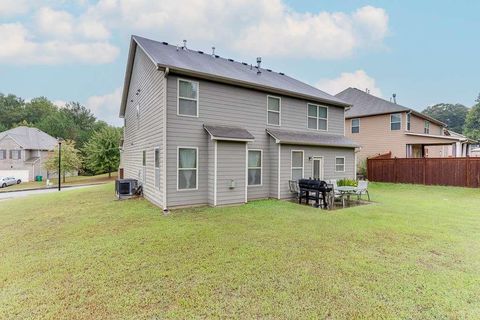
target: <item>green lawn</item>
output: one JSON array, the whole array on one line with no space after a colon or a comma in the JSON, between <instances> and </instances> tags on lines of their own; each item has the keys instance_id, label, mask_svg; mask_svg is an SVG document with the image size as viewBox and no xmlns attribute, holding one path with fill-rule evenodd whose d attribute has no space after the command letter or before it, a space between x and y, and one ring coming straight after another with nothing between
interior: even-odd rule
<instances>
[{"instance_id":1,"label":"green lawn","mask_svg":"<svg viewBox=\"0 0 480 320\"><path fill-rule=\"evenodd\" d=\"M241 207L192 209L172 212L169 216L163 216L160 209L143 200L114 201L113 183L79 190L0 202L0 319L89 319L252 318L289 319L293 318L362 319L390 318L413 319L480 319L480 190L473 189L377 184L371 186L372 199L376 204L327 212L291 203L272 200L252 202Z\"/></svg>"},{"instance_id":2,"label":"green lawn","mask_svg":"<svg viewBox=\"0 0 480 320\"><path fill-rule=\"evenodd\" d=\"M116 179L117 175L117 172L112 172L110 179L108 174L103 174L92 176L77 176L67 177L64 183L62 179L62 186L78 185L83 184L87 184L102 183L111 181ZM45 180L41 182L32 181L6 187L7 188L0 188L0 192L4 192L16 190L35 189L46 188L46 182ZM58 179L55 178L50 180L52 184L51 188L56 188L58 184Z\"/></svg>"}]
</instances>

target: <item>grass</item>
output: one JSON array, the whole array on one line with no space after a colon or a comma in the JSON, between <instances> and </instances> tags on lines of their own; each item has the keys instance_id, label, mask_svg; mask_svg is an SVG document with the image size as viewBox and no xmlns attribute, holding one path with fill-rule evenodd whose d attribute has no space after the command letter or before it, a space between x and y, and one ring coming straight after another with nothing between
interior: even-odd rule
<instances>
[{"instance_id":1,"label":"grass","mask_svg":"<svg viewBox=\"0 0 480 320\"><path fill-rule=\"evenodd\" d=\"M169 216L163 216L160 209L143 200L114 201L112 183L78 190L0 202L0 319L93 319L252 318L289 319L293 318L362 319L479 319L480 314L480 197L477 189L377 184L371 186L372 198L377 204L327 212L292 203L270 200L252 202L240 207L191 209L172 212Z\"/></svg>"},{"instance_id":2,"label":"grass","mask_svg":"<svg viewBox=\"0 0 480 320\"><path fill-rule=\"evenodd\" d=\"M107 174L103 174L92 176L78 176L66 177L65 184L62 179L62 186L86 184L102 183L111 181L115 180L117 176L117 172L112 172L110 179ZM36 189L45 188L46 186L46 181L39 182L35 181L31 181L29 182L24 182L20 184L9 186L5 188L0 188L0 192L4 192L16 190ZM58 183L58 179L56 178L50 179L52 187L56 187Z\"/></svg>"}]
</instances>

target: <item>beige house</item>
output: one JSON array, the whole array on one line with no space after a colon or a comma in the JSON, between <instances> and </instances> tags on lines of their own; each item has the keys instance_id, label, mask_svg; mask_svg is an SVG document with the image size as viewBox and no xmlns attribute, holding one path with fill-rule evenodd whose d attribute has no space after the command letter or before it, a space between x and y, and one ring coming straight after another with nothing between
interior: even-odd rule
<instances>
[{"instance_id":1,"label":"beige house","mask_svg":"<svg viewBox=\"0 0 480 320\"><path fill-rule=\"evenodd\" d=\"M353 106L345 112L345 135L355 141L362 146L357 155L359 161L363 160L368 157L389 153L392 157L405 158L438 157L459 157L469 155L471 140L462 135L449 131L444 123L414 110L377 97L356 88L349 88L335 95Z\"/></svg>"},{"instance_id":2,"label":"beige house","mask_svg":"<svg viewBox=\"0 0 480 320\"><path fill-rule=\"evenodd\" d=\"M48 158L49 152L53 151L58 141L53 137L42 131L36 128L21 126L0 133L0 177L12 176L25 182L29 181L33 181L36 176L47 177L47 171L43 167L44 161Z\"/></svg>"}]
</instances>

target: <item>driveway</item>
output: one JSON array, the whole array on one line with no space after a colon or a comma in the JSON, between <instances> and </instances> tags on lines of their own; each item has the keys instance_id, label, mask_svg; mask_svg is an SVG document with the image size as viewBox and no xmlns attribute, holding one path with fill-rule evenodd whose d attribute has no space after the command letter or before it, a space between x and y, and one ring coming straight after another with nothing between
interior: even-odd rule
<instances>
[{"instance_id":1,"label":"driveway","mask_svg":"<svg viewBox=\"0 0 480 320\"><path fill-rule=\"evenodd\" d=\"M22 191L8 192L0 193L0 201L9 200L28 196L33 195L43 194L46 193L59 192L56 188L51 188L53 189L46 189L32 190ZM74 186L76 187L71 187L63 188L60 192L68 192L66 191L73 190L89 187L90 186Z\"/></svg>"}]
</instances>

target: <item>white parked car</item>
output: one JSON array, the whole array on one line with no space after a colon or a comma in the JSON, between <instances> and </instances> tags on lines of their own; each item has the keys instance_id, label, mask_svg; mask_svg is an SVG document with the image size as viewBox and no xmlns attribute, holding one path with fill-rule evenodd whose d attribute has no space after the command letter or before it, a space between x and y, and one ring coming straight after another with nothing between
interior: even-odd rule
<instances>
[{"instance_id":1,"label":"white parked car","mask_svg":"<svg viewBox=\"0 0 480 320\"><path fill-rule=\"evenodd\" d=\"M4 178L0 178L0 187L5 188L5 187L21 183L21 179L17 179L13 177L2 177Z\"/></svg>"}]
</instances>

